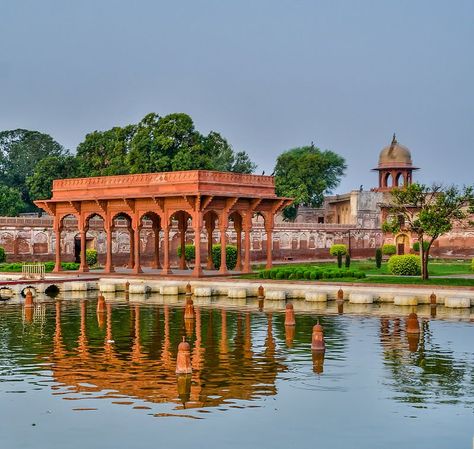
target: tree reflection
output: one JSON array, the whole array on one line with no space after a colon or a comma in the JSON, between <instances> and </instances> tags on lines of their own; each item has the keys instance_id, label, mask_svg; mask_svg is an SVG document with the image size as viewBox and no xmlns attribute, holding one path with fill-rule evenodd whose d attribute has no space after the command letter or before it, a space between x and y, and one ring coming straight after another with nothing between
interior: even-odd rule
<instances>
[{"instance_id":1,"label":"tree reflection","mask_svg":"<svg viewBox=\"0 0 474 449\"><path fill-rule=\"evenodd\" d=\"M442 347L434 341L429 320L422 320L420 335L408 336L400 319L380 318L380 340L383 350L384 365L390 374L385 383L397 393L396 400L419 406L427 405L431 403L457 403L466 394L470 394L474 383L474 373L471 363L467 360L456 359L453 351Z\"/></svg>"}]
</instances>

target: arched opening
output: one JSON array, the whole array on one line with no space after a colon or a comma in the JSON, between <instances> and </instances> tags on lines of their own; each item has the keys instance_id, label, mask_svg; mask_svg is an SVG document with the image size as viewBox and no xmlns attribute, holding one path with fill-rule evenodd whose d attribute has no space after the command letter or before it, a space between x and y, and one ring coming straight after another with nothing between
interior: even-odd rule
<instances>
[{"instance_id":1,"label":"arched opening","mask_svg":"<svg viewBox=\"0 0 474 449\"><path fill-rule=\"evenodd\" d=\"M111 231L115 234L113 244L112 259L111 263L113 267L117 265L117 261L124 267L131 269L133 269L135 264L134 260L133 243L133 235L134 231L132 227L132 217L128 214L124 212L119 212L113 216L111 223ZM124 260L123 256L128 254L128 258ZM114 258L113 254L115 254L115 262Z\"/></svg>"},{"instance_id":2,"label":"arched opening","mask_svg":"<svg viewBox=\"0 0 474 449\"><path fill-rule=\"evenodd\" d=\"M243 219L242 215L238 211L234 211L229 217L229 221L233 224L233 230L235 234L236 250L237 254L236 255L236 262L235 267L229 267L238 271L242 271L242 239Z\"/></svg>"},{"instance_id":3,"label":"arched opening","mask_svg":"<svg viewBox=\"0 0 474 449\"><path fill-rule=\"evenodd\" d=\"M180 248L179 251L180 256L176 258L178 258L178 269L183 270L187 270L188 268L187 262L191 262L191 260L186 261L186 237L188 228L192 226L192 217L188 212L181 210L175 212L171 215L170 220L173 226L178 229L178 240L174 242L174 245L172 245L171 249L176 256L178 256L178 247ZM200 238L200 234L195 231L195 239ZM196 243L195 246L196 249Z\"/></svg>"},{"instance_id":4,"label":"arched opening","mask_svg":"<svg viewBox=\"0 0 474 449\"><path fill-rule=\"evenodd\" d=\"M54 298L58 295L60 291L59 287L53 284L53 285L48 286L45 291L45 294L49 297Z\"/></svg>"},{"instance_id":5,"label":"arched opening","mask_svg":"<svg viewBox=\"0 0 474 449\"><path fill-rule=\"evenodd\" d=\"M401 255L405 254L409 252L410 245L409 244L409 237L405 234L400 234L395 238L396 243L397 255Z\"/></svg>"},{"instance_id":6,"label":"arched opening","mask_svg":"<svg viewBox=\"0 0 474 449\"><path fill-rule=\"evenodd\" d=\"M207 255L206 270L215 270L212 254L213 245L218 242L217 237L216 224L218 221L218 216L216 212L211 210L206 213L203 218L207 236Z\"/></svg>"},{"instance_id":7,"label":"arched opening","mask_svg":"<svg viewBox=\"0 0 474 449\"><path fill-rule=\"evenodd\" d=\"M140 257L143 249L143 253L152 255L151 260L149 263L150 268L154 269L158 269L162 268L160 257L160 235L162 227L161 217L155 212L148 211L141 216L138 229L138 235L134 234L133 243L133 252L135 255L135 263L141 264ZM135 271L139 272L140 270L137 271L135 266Z\"/></svg>"},{"instance_id":8,"label":"arched opening","mask_svg":"<svg viewBox=\"0 0 474 449\"><path fill-rule=\"evenodd\" d=\"M78 220L76 216L72 214L67 214L60 219L59 232L59 242L54 239L53 244L55 249L58 248L61 255L61 260L64 262L73 262L80 263L80 239L79 242L79 248L76 247L76 236L78 233Z\"/></svg>"},{"instance_id":9,"label":"arched opening","mask_svg":"<svg viewBox=\"0 0 474 449\"><path fill-rule=\"evenodd\" d=\"M384 186L387 187L392 187L393 185L393 179L391 173L386 173L384 177Z\"/></svg>"},{"instance_id":10,"label":"arched opening","mask_svg":"<svg viewBox=\"0 0 474 449\"><path fill-rule=\"evenodd\" d=\"M395 186L399 187L403 187L405 184L405 178L403 174L404 173L399 172L396 177L395 180Z\"/></svg>"},{"instance_id":11,"label":"arched opening","mask_svg":"<svg viewBox=\"0 0 474 449\"><path fill-rule=\"evenodd\" d=\"M80 248L79 257L81 259L85 262L84 271L88 270L86 258L82 258L82 251L86 251L89 249L97 251L97 263L100 265L105 265L105 271L109 272L113 271L113 267L111 257L111 255L107 256L107 247L109 238L112 239L112 235L109 236L105 227L105 221L103 216L97 213L92 213L85 218L84 223L84 230L79 237ZM86 241L82 242L82 235L85 240ZM114 232L112 228L110 232Z\"/></svg>"}]
</instances>

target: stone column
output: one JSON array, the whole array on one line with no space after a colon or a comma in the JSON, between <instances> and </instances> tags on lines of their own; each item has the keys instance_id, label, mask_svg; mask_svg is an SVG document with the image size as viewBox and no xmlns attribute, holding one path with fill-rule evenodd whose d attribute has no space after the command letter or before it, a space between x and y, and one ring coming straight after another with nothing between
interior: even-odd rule
<instances>
[{"instance_id":1,"label":"stone column","mask_svg":"<svg viewBox=\"0 0 474 449\"><path fill-rule=\"evenodd\" d=\"M240 215L235 214L236 218L234 220L234 227L236 232L237 240L237 256L235 270L238 271L242 271L241 249L242 245L242 220L240 216Z\"/></svg>"},{"instance_id":2,"label":"stone column","mask_svg":"<svg viewBox=\"0 0 474 449\"><path fill-rule=\"evenodd\" d=\"M181 254L179 262L179 270L186 270L187 268L185 256L186 256L185 251L186 238L187 222L187 217L185 213L181 211L178 221L178 227L180 234L180 242Z\"/></svg>"},{"instance_id":3,"label":"stone column","mask_svg":"<svg viewBox=\"0 0 474 449\"><path fill-rule=\"evenodd\" d=\"M226 263L226 232L228 224L228 218L227 213L223 210L219 219L220 242L221 244L221 262L219 272L221 274L228 274Z\"/></svg>"},{"instance_id":4,"label":"stone column","mask_svg":"<svg viewBox=\"0 0 474 449\"><path fill-rule=\"evenodd\" d=\"M80 266L79 271L82 272L88 272L89 270L87 263L86 252L86 241L88 228L87 226L83 226L80 230L81 247L80 258Z\"/></svg>"},{"instance_id":5,"label":"stone column","mask_svg":"<svg viewBox=\"0 0 474 449\"><path fill-rule=\"evenodd\" d=\"M138 274L143 272L141 268L140 259L140 239L141 223L138 223L134 229L134 268L133 270L134 274Z\"/></svg>"},{"instance_id":6,"label":"stone column","mask_svg":"<svg viewBox=\"0 0 474 449\"><path fill-rule=\"evenodd\" d=\"M134 269L134 254L135 253L134 246L134 232L133 228L131 224L129 224L128 228L130 245L129 246L129 255L128 268Z\"/></svg>"},{"instance_id":7,"label":"stone column","mask_svg":"<svg viewBox=\"0 0 474 449\"><path fill-rule=\"evenodd\" d=\"M214 270L215 269L212 256L212 250L213 242L212 238L213 232L215 228L215 221L214 217L209 214L210 218L206 219L206 228L208 241L207 244L207 260L206 269L210 270Z\"/></svg>"},{"instance_id":8,"label":"stone column","mask_svg":"<svg viewBox=\"0 0 474 449\"><path fill-rule=\"evenodd\" d=\"M160 227L157 223L153 223L153 227L152 227L154 235L154 255L152 264L152 268L157 269L161 268L159 250L160 252L160 243L159 239Z\"/></svg>"},{"instance_id":9,"label":"stone column","mask_svg":"<svg viewBox=\"0 0 474 449\"><path fill-rule=\"evenodd\" d=\"M170 274L171 272L170 268L169 253L170 246L169 237L169 229L170 231L169 219L167 218L165 222L163 227L164 237L163 241L164 247L164 259L163 263L162 274Z\"/></svg>"},{"instance_id":10,"label":"stone column","mask_svg":"<svg viewBox=\"0 0 474 449\"><path fill-rule=\"evenodd\" d=\"M250 273L251 271L250 257L251 249L251 242L252 220L252 213L248 213L245 218L244 223L244 260L243 273Z\"/></svg>"},{"instance_id":11,"label":"stone column","mask_svg":"<svg viewBox=\"0 0 474 449\"><path fill-rule=\"evenodd\" d=\"M54 228L55 236L55 266L53 270L55 272L59 272L62 270L61 263L61 234L62 228L59 224L55 224Z\"/></svg>"},{"instance_id":12,"label":"stone column","mask_svg":"<svg viewBox=\"0 0 474 449\"><path fill-rule=\"evenodd\" d=\"M271 269L272 267L272 252L273 222L273 216L266 216L265 219L265 227L267 239L267 248L266 269Z\"/></svg>"},{"instance_id":13,"label":"stone column","mask_svg":"<svg viewBox=\"0 0 474 449\"><path fill-rule=\"evenodd\" d=\"M114 229L112 224L107 224L105 227L107 237L106 248L106 258L105 271L106 273L110 273L114 272L114 268L112 262L112 251L113 231Z\"/></svg>"},{"instance_id":14,"label":"stone column","mask_svg":"<svg viewBox=\"0 0 474 449\"><path fill-rule=\"evenodd\" d=\"M201 241L202 219L202 212L195 212L193 219L193 223L195 238L194 236L195 252L195 265L193 273L193 276L198 277L202 276L201 257Z\"/></svg>"}]
</instances>

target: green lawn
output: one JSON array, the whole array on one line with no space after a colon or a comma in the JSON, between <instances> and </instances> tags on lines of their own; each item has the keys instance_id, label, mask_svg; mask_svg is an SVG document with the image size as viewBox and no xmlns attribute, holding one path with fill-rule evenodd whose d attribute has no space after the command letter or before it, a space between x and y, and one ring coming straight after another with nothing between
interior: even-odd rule
<instances>
[{"instance_id":1,"label":"green lawn","mask_svg":"<svg viewBox=\"0 0 474 449\"><path fill-rule=\"evenodd\" d=\"M395 276L389 274L386 261L379 270L375 266L375 261L367 260L353 260L351 264L351 268L366 272L367 278L358 280L341 278L335 279L319 280L315 282L341 282L374 283L397 284L426 285L455 286L474 286L474 279L462 278L431 278L425 282L419 278L421 277ZM474 274L474 272L471 267L471 262L465 262L441 260L435 260L429 263L429 272L430 276L440 276ZM318 266L326 268L337 268L337 263L333 262L323 262L316 261L309 263L279 264L274 267L297 266ZM241 278L251 279L258 278L258 273L254 273L247 275L240 275ZM265 270L265 265L254 266L255 271Z\"/></svg>"},{"instance_id":2,"label":"green lawn","mask_svg":"<svg viewBox=\"0 0 474 449\"><path fill-rule=\"evenodd\" d=\"M444 261L433 261L429 263L429 274L432 276L438 276L460 274L474 274L474 271L472 271L470 262ZM377 269L375 265L375 261L365 260L355 260L351 262L351 268L359 270L364 272L368 275L386 275L390 276L386 262L383 262L381 268ZM318 266L326 268L337 268L337 263L333 262L321 262L315 261L310 263L280 264L275 265L275 267L298 266ZM257 270L265 269L265 265L258 265L254 267Z\"/></svg>"}]
</instances>

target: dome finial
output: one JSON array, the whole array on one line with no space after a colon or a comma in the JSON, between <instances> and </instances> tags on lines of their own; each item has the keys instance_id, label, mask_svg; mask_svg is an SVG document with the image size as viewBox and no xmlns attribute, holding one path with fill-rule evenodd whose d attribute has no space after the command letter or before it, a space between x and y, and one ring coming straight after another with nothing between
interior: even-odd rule
<instances>
[{"instance_id":1,"label":"dome finial","mask_svg":"<svg viewBox=\"0 0 474 449\"><path fill-rule=\"evenodd\" d=\"M398 143L396 138L396 134L395 133L393 134L392 143L390 144L395 145Z\"/></svg>"}]
</instances>

